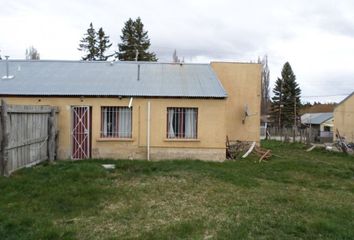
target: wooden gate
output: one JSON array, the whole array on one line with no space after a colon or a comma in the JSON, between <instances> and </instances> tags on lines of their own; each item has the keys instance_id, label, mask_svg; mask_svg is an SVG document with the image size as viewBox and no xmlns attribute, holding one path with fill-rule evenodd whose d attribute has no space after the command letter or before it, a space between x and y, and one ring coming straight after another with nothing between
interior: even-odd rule
<instances>
[{"instance_id":1,"label":"wooden gate","mask_svg":"<svg viewBox=\"0 0 354 240\"><path fill-rule=\"evenodd\" d=\"M31 166L49 159L51 161L55 160L56 150L56 113L59 110L55 107L49 106L9 105L7 105L5 101L2 100L0 110L0 175L4 175L6 176L19 169Z\"/></svg>"},{"instance_id":2,"label":"wooden gate","mask_svg":"<svg viewBox=\"0 0 354 240\"><path fill-rule=\"evenodd\" d=\"M71 159L83 159L90 158L91 152L91 112L89 106L72 106L71 110L72 114L72 128L71 132L72 138L72 152Z\"/></svg>"}]
</instances>

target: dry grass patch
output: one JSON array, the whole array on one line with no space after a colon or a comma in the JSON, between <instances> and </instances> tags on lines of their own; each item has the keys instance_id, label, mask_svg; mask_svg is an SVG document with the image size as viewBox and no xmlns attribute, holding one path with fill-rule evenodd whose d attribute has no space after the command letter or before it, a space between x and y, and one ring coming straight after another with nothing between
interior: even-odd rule
<instances>
[{"instance_id":1,"label":"dry grass patch","mask_svg":"<svg viewBox=\"0 0 354 240\"><path fill-rule=\"evenodd\" d=\"M199 177L202 182L196 181L196 176L190 173L179 172L171 176L136 177L128 179L116 179L114 186L118 191L127 193L121 197L117 197L109 201L102 203L102 211L94 218L83 218L77 222L83 230L80 236L86 239L94 238L96 236L103 236L108 232L118 238L143 238L144 234L173 226L184 222L186 219L191 222L203 222L202 226L206 226L213 225L213 229L209 229L206 231L209 238L216 232L228 218L226 211L220 211L220 206L227 204L230 198L229 193L233 191L236 195L237 190L234 185L220 181L211 178Z\"/></svg>"}]
</instances>

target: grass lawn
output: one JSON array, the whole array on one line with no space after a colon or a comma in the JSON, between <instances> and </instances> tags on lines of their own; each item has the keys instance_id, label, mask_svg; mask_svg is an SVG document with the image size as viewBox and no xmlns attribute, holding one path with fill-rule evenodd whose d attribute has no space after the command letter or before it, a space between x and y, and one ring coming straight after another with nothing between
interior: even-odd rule
<instances>
[{"instance_id":1,"label":"grass lawn","mask_svg":"<svg viewBox=\"0 0 354 240\"><path fill-rule=\"evenodd\" d=\"M285 144L269 141L263 143L265 147L270 148L281 157L274 157L267 163L255 163L256 158L252 156L246 159L221 163L193 161L163 161L159 162L96 160L71 162L61 161L54 165L42 165L29 169L18 171L9 178L0 177L0 239L178 239L354 239L354 157L317 150L305 152L303 146L298 144ZM116 169L109 171L102 168L101 163L116 163Z\"/></svg>"}]
</instances>

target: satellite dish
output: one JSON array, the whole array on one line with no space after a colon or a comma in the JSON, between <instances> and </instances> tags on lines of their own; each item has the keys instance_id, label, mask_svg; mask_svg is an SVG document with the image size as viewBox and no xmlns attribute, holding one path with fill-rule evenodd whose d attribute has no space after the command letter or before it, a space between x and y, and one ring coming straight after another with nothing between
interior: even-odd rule
<instances>
[{"instance_id":1,"label":"satellite dish","mask_svg":"<svg viewBox=\"0 0 354 240\"><path fill-rule=\"evenodd\" d=\"M249 117L253 115L256 115L256 113L252 114L251 113L247 104L245 104L244 107L244 116L242 120L243 125L244 124L247 117Z\"/></svg>"},{"instance_id":2,"label":"satellite dish","mask_svg":"<svg viewBox=\"0 0 354 240\"><path fill-rule=\"evenodd\" d=\"M244 113L245 117L250 116L250 112L249 111L248 106L246 103L244 106Z\"/></svg>"}]
</instances>

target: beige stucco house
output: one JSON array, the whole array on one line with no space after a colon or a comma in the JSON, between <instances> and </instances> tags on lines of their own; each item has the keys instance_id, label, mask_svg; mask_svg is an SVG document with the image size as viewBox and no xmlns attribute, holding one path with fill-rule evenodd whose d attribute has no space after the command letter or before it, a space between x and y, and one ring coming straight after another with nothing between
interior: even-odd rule
<instances>
[{"instance_id":1,"label":"beige stucco house","mask_svg":"<svg viewBox=\"0 0 354 240\"><path fill-rule=\"evenodd\" d=\"M209 64L188 64L128 62L40 61L11 60L0 62L0 97L5 99L8 104L35 105L49 105L58 107L58 159L104 158L127 159L195 159L221 161L225 159L225 137L235 140L259 141L260 101L261 83L260 79L261 69L260 64L213 62Z\"/></svg>"},{"instance_id":2,"label":"beige stucco house","mask_svg":"<svg viewBox=\"0 0 354 240\"><path fill-rule=\"evenodd\" d=\"M334 110L334 127L335 131L338 130L341 136L345 138L347 142L354 142L354 92L353 92L341 102L338 104ZM336 137L334 134L334 138Z\"/></svg>"}]
</instances>

